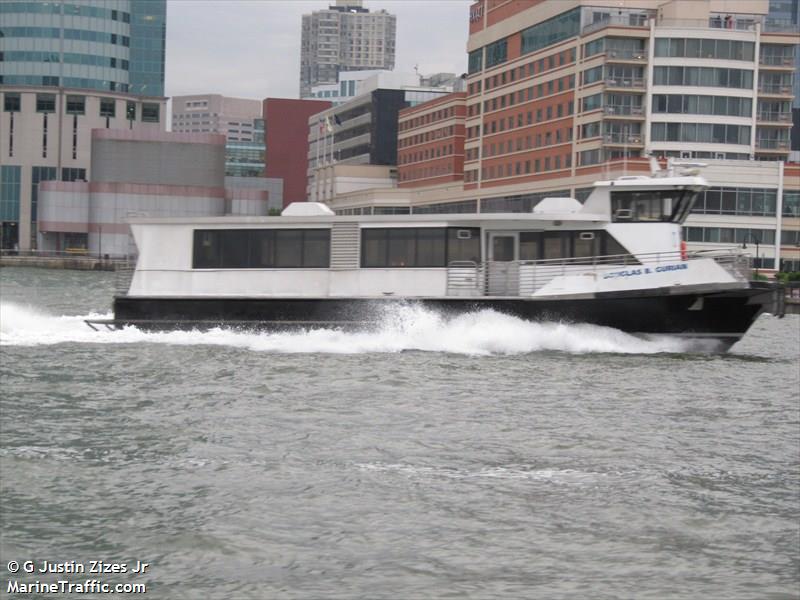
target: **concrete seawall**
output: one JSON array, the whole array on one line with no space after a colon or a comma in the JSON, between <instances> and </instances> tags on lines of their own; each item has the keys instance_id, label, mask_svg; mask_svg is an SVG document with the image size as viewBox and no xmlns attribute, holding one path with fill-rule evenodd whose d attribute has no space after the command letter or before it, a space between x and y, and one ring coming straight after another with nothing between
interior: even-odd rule
<instances>
[{"instance_id":1,"label":"concrete seawall","mask_svg":"<svg viewBox=\"0 0 800 600\"><path fill-rule=\"evenodd\" d=\"M114 271L117 261L97 258L81 257L55 257L33 256L2 256L0 259L0 267L24 267L58 269L82 270L91 271Z\"/></svg>"}]
</instances>

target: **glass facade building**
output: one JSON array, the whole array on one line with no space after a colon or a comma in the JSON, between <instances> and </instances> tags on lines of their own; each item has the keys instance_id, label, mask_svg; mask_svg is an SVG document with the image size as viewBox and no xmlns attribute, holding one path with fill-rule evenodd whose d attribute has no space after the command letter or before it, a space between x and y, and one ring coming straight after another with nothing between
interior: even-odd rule
<instances>
[{"instance_id":1,"label":"glass facade building","mask_svg":"<svg viewBox=\"0 0 800 600\"><path fill-rule=\"evenodd\" d=\"M166 31L166 0L136 0L131 3L130 92L138 95L164 96L165 49Z\"/></svg>"},{"instance_id":2,"label":"glass facade building","mask_svg":"<svg viewBox=\"0 0 800 600\"><path fill-rule=\"evenodd\" d=\"M0 1L0 84L75 88L163 97L164 89L165 28L166 24L166 0L107 0L92 2L36 1Z\"/></svg>"}]
</instances>

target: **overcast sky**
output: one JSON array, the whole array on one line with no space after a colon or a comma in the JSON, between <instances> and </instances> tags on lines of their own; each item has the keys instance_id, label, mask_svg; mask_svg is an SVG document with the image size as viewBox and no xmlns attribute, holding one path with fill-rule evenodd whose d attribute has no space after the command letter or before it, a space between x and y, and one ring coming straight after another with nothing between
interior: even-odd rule
<instances>
[{"instance_id":1,"label":"overcast sky","mask_svg":"<svg viewBox=\"0 0 800 600\"><path fill-rule=\"evenodd\" d=\"M298 98L299 90L301 16L328 7L328 0L167 0L166 96L208 93L217 93L229 96L258 99L269 97ZM468 10L472 0L364 0L364 6L373 11L383 9L397 16L396 71L412 72L416 64L423 75L439 72L466 72L466 45L468 30Z\"/></svg>"}]
</instances>

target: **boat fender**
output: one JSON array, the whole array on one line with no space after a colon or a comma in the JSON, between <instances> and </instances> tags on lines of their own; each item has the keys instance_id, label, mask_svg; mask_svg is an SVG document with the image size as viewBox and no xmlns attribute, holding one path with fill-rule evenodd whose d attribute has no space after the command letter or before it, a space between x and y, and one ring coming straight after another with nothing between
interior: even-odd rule
<instances>
[{"instance_id":1,"label":"boat fender","mask_svg":"<svg viewBox=\"0 0 800 600\"><path fill-rule=\"evenodd\" d=\"M687 245L685 240L681 240L680 245L680 256L682 261L684 261L688 260L688 256Z\"/></svg>"}]
</instances>

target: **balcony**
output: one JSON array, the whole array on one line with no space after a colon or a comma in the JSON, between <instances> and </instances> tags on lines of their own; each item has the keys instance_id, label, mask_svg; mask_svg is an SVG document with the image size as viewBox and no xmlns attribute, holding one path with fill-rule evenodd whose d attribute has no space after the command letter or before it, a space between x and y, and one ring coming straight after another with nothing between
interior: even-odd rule
<instances>
[{"instance_id":1,"label":"balcony","mask_svg":"<svg viewBox=\"0 0 800 600\"><path fill-rule=\"evenodd\" d=\"M651 10L644 10L639 13L633 13L618 15L608 15L603 19L587 25L583 27L582 34L586 35L590 33L604 28L613 26L630 27L647 27L648 18L655 17L655 11Z\"/></svg>"},{"instance_id":2,"label":"balcony","mask_svg":"<svg viewBox=\"0 0 800 600\"><path fill-rule=\"evenodd\" d=\"M769 33L779 33L800 34L800 25L789 20L783 19L775 19L767 17L762 31Z\"/></svg>"},{"instance_id":3,"label":"balcony","mask_svg":"<svg viewBox=\"0 0 800 600\"><path fill-rule=\"evenodd\" d=\"M745 18L726 20L723 18L714 16L707 19L686 19L664 18L659 19L658 26L682 29L724 29L746 31L755 31L756 24L754 19Z\"/></svg>"},{"instance_id":4,"label":"balcony","mask_svg":"<svg viewBox=\"0 0 800 600\"><path fill-rule=\"evenodd\" d=\"M764 123L771 123L788 126L792 125L792 112L772 112L767 111L757 113L757 120L759 124Z\"/></svg>"},{"instance_id":5,"label":"balcony","mask_svg":"<svg viewBox=\"0 0 800 600\"><path fill-rule=\"evenodd\" d=\"M607 133L603 135L603 141L605 145L638 146L643 146L643 137L641 134L616 132L617 133Z\"/></svg>"},{"instance_id":6,"label":"balcony","mask_svg":"<svg viewBox=\"0 0 800 600\"><path fill-rule=\"evenodd\" d=\"M632 89L638 89L645 90L645 78L641 77L619 77L617 78L612 78L606 79L605 83L607 88Z\"/></svg>"},{"instance_id":7,"label":"balcony","mask_svg":"<svg viewBox=\"0 0 800 600\"><path fill-rule=\"evenodd\" d=\"M794 57L790 56L762 56L759 57L759 65L765 68L782 69L788 69L790 70L794 68Z\"/></svg>"},{"instance_id":8,"label":"balcony","mask_svg":"<svg viewBox=\"0 0 800 600\"><path fill-rule=\"evenodd\" d=\"M765 95L787 97L793 97L793 91L791 85L771 83L760 83L758 87L758 91L760 95Z\"/></svg>"},{"instance_id":9,"label":"balcony","mask_svg":"<svg viewBox=\"0 0 800 600\"><path fill-rule=\"evenodd\" d=\"M613 105L606 105L604 108L604 114L609 117L622 117L627 118L631 117L638 118L644 118L644 106Z\"/></svg>"},{"instance_id":10,"label":"balcony","mask_svg":"<svg viewBox=\"0 0 800 600\"><path fill-rule=\"evenodd\" d=\"M756 149L762 151L789 152L790 148L789 140L763 139L758 139L756 142Z\"/></svg>"},{"instance_id":11,"label":"balcony","mask_svg":"<svg viewBox=\"0 0 800 600\"><path fill-rule=\"evenodd\" d=\"M641 63L647 61L647 52L643 50L639 51L610 49L605 52L606 58L606 62L626 62L631 61Z\"/></svg>"}]
</instances>

